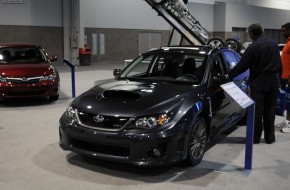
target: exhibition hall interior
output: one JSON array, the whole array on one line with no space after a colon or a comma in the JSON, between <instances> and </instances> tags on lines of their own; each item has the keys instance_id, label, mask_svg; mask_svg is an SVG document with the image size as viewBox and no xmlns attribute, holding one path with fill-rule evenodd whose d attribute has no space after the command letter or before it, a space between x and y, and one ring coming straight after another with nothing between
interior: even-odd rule
<instances>
[{"instance_id":1,"label":"exhibition hall interior","mask_svg":"<svg viewBox=\"0 0 290 190\"><path fill-rule=\"evenodd\" d=\"M285 33L280 30L290 22L290 0L94 0L1 0L0 6L0 190L77 190L122 190L149 189L242 190L284 190L290 188L290 133L284 132L278 125L284 122L287 114L287 92L280 90L275 109L274 140L269 142L263 128L260 142L255 142L255 115L258 106L251 96L251 65L234 77L230 77L232 72L241 66L243 56L247 57L256 44L249 26L257 26L262 28L263 35L273 43L274 48L262 51L274 52L279 61L284 54L287 44ZM260 84L275 88L265 81Z\"/></svg>"}]
</instances>

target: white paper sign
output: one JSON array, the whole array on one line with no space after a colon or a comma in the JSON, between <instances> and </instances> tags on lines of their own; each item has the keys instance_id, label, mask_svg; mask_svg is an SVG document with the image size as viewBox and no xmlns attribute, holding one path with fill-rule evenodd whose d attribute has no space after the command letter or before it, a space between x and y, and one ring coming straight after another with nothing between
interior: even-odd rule
<instances>
[{"instance_id":1,"label":"white paper sign","mask_svg":"<svg viewBox=\"0 0 290 190\"><path fill-rule=\"evenodd\" d=\"M222 85L221 84L221 88L228 94L244 109L253 104L255 102L246 94L233 82L230 82Z\"/></svg>"}]
</instances>

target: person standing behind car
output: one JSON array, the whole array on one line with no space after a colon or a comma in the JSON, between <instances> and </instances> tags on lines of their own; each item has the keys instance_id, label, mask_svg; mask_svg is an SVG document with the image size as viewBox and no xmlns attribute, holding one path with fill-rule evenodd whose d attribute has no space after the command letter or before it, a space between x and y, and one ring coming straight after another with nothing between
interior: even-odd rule
<instances>
[{"instance_id":1,"label":"person standing behind car","mask_svg":"<svg viewBox=\"0 0 290 190\"><path fill-rule=\"evenodd\" d=\"M280 82L280 77L282 70L279 48L277 43L273 40L263 35L263 29L259 23L253 23L248 28L248 32L253 42L246 50L242 56L239 62L229 73L229 77L232 78L249 69L250 73L249 83L250 89L250 95L252 99L256 102L255 107L255 116L254 139L254 143L256 144L260 143L261 138L263 129L264 129L264 139L267 144L271 144L275 142L275 134L274 125L275 121L276 101L278 97L279 88L281 87Z\"/></svg>"},{"instance_id":2,"label":"person standing behind car","mask_svg":"<svg viewBox=\"0 0 290 190\"><path fill-rule=\"evenodd\" d=\"M283 36L285 37L286 41L286 42L282 51L281 57L282 63L282 67L281 84L282 85L281 87L282 89L286 89L286 86L288 82L288 80L290 73L290 43L288 43L290 39L290 23L285 23L287 24L282 25L281 30Z\"/></svg>"},{"instance_id":3,"label":"person standing behind car","mask_svg":"<svg viewBox=\"0 0 290 190\"><path fill-rule=\"evenodd\" d=\"M289 79L290 73L290 23L285 23L287 24L282 25L281 30L282 34L285 38L286 40L281 56L282 66L281 85L281 90L282 88L285 92L288 85L289 88L290 86L290 77ZM289 123L290 115L289 111L286 111L286 116L285 120L281 123L276 125L276 127L281 128L282 128L281 131L284 132L290 132L290 128Z\"/></svg>"}]
</instances>

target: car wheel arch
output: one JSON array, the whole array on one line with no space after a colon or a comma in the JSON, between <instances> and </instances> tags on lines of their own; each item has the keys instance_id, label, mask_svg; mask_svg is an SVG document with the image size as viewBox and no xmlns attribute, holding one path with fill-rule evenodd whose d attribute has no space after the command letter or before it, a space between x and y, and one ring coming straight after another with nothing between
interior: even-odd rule
<instances>
[{"instance_id":1,"label":"car wheel arch","mask_svg":"<svg viewBox=\"0 0 290 190\"><path fill-rule=\"evenodd\" d=\"M207 139L210 135L211 128L210 130L211 117L208 109L207 108L206 104L203 102L203 104L201 104L206 106L203 106L199 108L201 109L196 109L196 107L194 106L188 111L189 115L184 117L190 120L188 123L186 133L186 139L184 149L185 157L187 154L187 147L189 139L190 133L190 132L192 129L196 124L200 118L203 118L205 120L207 128Z\"/></svg>"}]
</instances>

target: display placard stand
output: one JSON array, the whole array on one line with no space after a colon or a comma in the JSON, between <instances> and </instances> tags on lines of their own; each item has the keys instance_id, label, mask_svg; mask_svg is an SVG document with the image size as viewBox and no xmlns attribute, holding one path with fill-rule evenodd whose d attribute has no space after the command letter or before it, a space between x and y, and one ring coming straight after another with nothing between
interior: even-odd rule
<instances>
[{"instance_id":1,"label":"display placard stand","mask_svg":"<svg viewBox=\"0 0 290 190\"><path fill-rule=\"evenodd\" d=\"M214 171L246 177L251 173L252 167L252 163L253 141L254 122L255 114L255 102L244 93L234 82L230 82L225 84L221 86L227 94L233 98L242 108L247 110L247 118L246 135L245 154L245 158L244 167L239 167L218 163L214 163L203 161L197 166L197 167L209 169L213 169Z\"/></svg>"},{"instance_id":2,"label":"display placard stand","mask_svg":"<svg viewBox=\"0 0 290 190\"><path fill-rule=\"evenodd\" d=\"M247 108L247 122L246 137L246 141L245 156L245 160L244 169L247 170L251 170L252 168L252 160L253 142L253 136L254 126L255 108L255 103L254 103L248 107Z\"/></svg>"}]
</instances>

